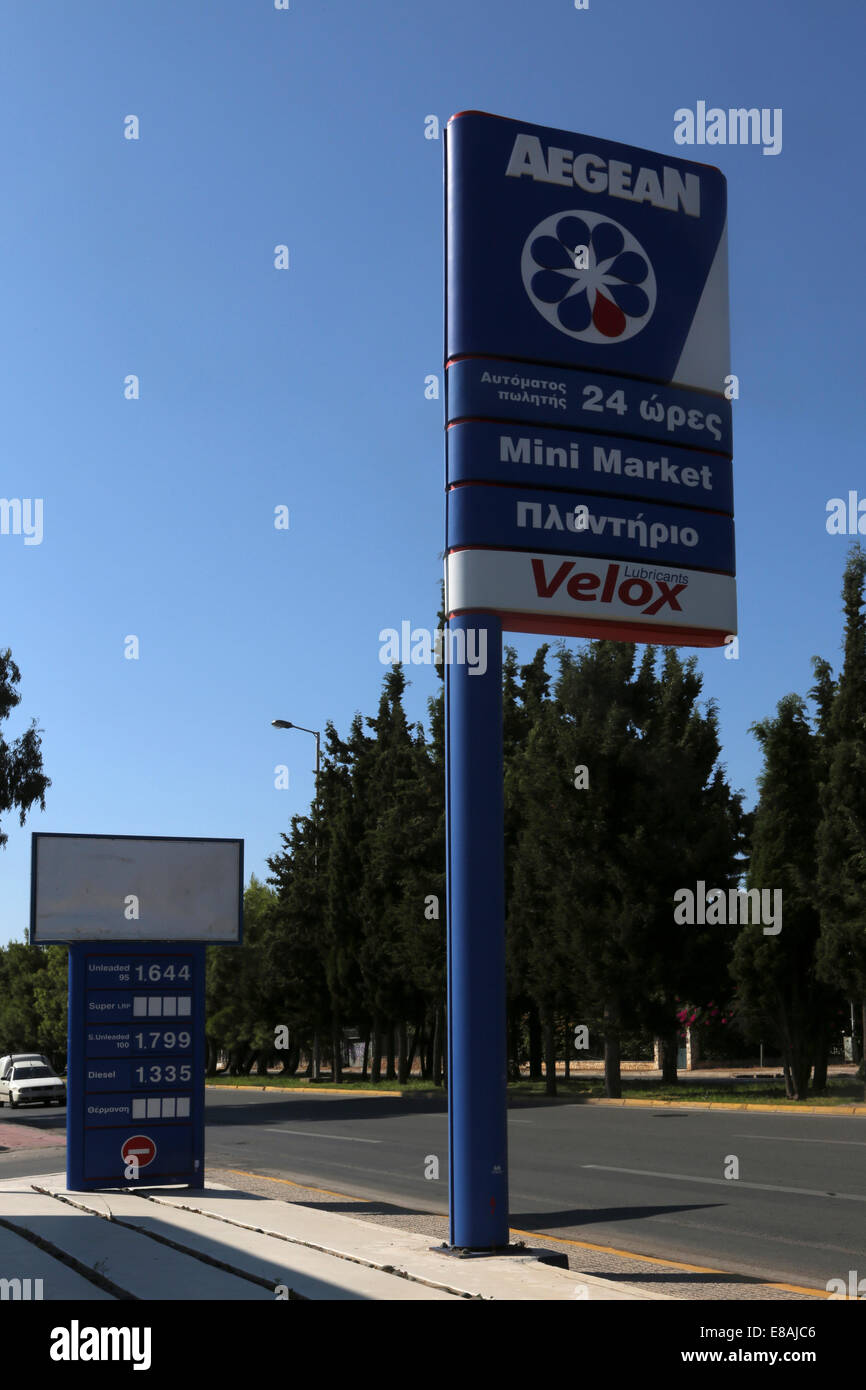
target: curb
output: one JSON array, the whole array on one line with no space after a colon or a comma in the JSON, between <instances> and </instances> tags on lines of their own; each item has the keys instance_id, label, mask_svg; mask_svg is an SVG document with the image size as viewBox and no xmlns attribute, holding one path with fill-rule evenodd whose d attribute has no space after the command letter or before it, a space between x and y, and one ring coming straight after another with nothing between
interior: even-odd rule
<instances>
[{"instance_id":1,"label":"curb","mask_svg":"<svg viewBox=\"0 0 866 1390\"><path fill-rule=\"evenodd\" d=\"M318 1085L307 1090L301 1087L259 1085L235 1085L228 1083L216 1085L206 1083L205 1089L218 1090L265 1091L295 1094L315 1094L324 1093L359 1096L402 1098L413 1093L405 1093L401 1091L381 1090L374 1090L370 1091L323 1086ZM418 1095L426 1095L426 1092L419 1092Z\"/></svg>"},{"instance_id":2,"label":"curb","mask_svg":"<svg viewBox=\"0 0 866 1390\"><path fill-rule=\"evenodd\" d=\"M580 1104L600 1106L628 1106L658 1108L663 1107L696 1110L750 1111L773 1114L777 1113L815 1115L821 1115L833 1117L866 1116L866 1105L822 1106L802 1106L795 1104L767 1104L743 1102L705 1102L660 1100L656 1101L639 1098L624 1099L588 1098Z\"/></svg>"},{"instance_id":3,"label":"curb","mask_svg":"<svg viewBox=\"0 0 866 1390\"><path fill-rule=\"evenodd\" d=\"M552 1099L565 1103L593 1106L668 1108L695 1110L749 1111L772 1114L776 1113L838 1117L866 1116L866 1105L806 1106L795 1104L768 1104L745 1102L718 1102L633 1098L584 1098L568 1096L558 1096ZM311 1095L322 1093L374 1098L379 1097L411 1099L448 1094L444 1091L430 1091L408 1092L388 1090L360 1090L317 1085L309 1090L300 1087L243 1085L226 1084L206 1084L206 1089L219 1090L264 1091ZM533 1101L551 1098L517 1095L509 1099L517 1101Z\"/></svg>"}]
</instances>

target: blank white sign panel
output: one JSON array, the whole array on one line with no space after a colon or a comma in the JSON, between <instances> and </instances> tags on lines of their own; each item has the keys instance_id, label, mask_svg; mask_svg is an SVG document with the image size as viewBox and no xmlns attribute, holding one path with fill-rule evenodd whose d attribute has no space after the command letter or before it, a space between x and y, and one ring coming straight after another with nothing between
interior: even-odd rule
<instances>
[{"instance_id":1,"label":"blank white sign panel","mask_svg":"<svg viewBox=\"0 0 866 1390\"><path fill-rule=\"evenodd\" d=\"M243 857L243 840L35 834L33 838L31 940L35 943L109 940L186 941L230 943L240 940Z\"/></svg>"}]
</instances>

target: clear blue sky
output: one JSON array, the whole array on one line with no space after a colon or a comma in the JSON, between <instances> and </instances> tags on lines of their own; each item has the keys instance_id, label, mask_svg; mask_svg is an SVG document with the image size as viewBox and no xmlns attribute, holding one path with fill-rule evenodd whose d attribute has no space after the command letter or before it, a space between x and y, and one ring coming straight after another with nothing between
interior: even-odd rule
<instances>
[{"instance_id":1,"label":"clear blue sky","mask_svg":"<svg viewBox=\"0 0 866 1390\"><path fill-rule=\"evenodd\" d=\"M752 803L760 760L748 728L790 690L807 690L813 653L839 663L841 574L849 541L826 533L826 500L866 486L862 457L864 370L862 103L866 15L860 1L698 4L691 0L594 0L581 12L568 0L441 0L434 5L383 0L295 0L282 12L269 0L33 1L5 7L0 24L3 208L0 496L45 499L42 545L0 534L0 640L21 667L23 704L3 729L8 739L39 718L50 787L45 814L3 818L10 844L0 854L0 941L23 937L29 905L30 830L244 837L247 869L263 877L281 832L312 798L313 739L270 729L275 716L313 728L375 712L383 675L377 634L385 626L435 626L444 532L442 403L424 399L424 377L442 363L442 142L424 139L424 117L473 108L716 162L728 177L732 346L742 397L733 405L741 659L701 653L706 695L718 698L727 773ZM707 106L783 108L782 152L720 145L703 154L674 144L674 110ZM421 718L436 679L431 668L410 667L409 716ZM276 244L289 245L290 270L272 268ZM141 399L124 400L124 377L139 375ZM289 764L290 789L274 789L274 766ZM289 506L290 530L274 530L273 509ZM122 138L128 114L141 119L140 140ZM140 660L123 659L127 634L140 638ZM512 638L526 660L538 640Z\"/></svg>"}]
</instances>

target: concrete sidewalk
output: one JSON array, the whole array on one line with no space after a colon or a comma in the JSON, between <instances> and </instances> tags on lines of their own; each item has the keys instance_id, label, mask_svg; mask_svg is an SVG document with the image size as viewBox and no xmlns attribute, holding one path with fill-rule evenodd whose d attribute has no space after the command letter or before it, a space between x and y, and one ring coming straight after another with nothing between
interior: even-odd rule
<instances>
[{"instance_id":1,"label":"concrete sidewalk","mask_svg":"<svg viewBox=\"0 0 866 1390\"><path fill-rule=\"evenodd\" d=\"M0 1181L0 1297L41 1297L46 1300L110 1299L159 1300L403 1300L630 1300L671 1301L668 1296L539 1263L531 1254L459 1259L433 1248L430 1237L212 1184L197 1192L178 1187L74 1194L65 1188L65 1175L56 1173ZM22 1281L42 1280L39 1293Z\"/></svg>"}]
</instances>

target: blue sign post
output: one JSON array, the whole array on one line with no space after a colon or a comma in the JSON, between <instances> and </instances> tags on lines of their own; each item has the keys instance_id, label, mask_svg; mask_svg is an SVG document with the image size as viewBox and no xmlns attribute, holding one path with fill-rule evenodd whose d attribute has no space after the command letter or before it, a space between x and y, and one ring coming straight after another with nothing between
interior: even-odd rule
<instances>
[{"instance_id":1,"label":"blue sign post","mask_svg":"<svg viewBox=\"0 0 866 1390\"><path fill-rule=\"evenodd\" d=\"M709 164L469 110L451 118L446 131L446 616L452 633L475 627L487 633L487 670L446 665L451 1241L460 1250L507 1250L501 632L505 630L695 646L722 646L736 631L727 273L726 179Z\"/></svg>"},{"instance_id":2,"label":"blue sign post","mask_svg":"<svg viewBox=\"0 0 866 1390\"><path fill-rule=\"evenodd\" d=\"M475 650L488 651L485 671L460 663L446 663L446 764L448 970L448 1046L450 1229L452 1246L463 1249L494 1248L508 1245L508 1213L505 1002L503 767L501 623L487 614L469 614L451 620L451 632L478 631Z\"/></svg>"}]
</instances>

